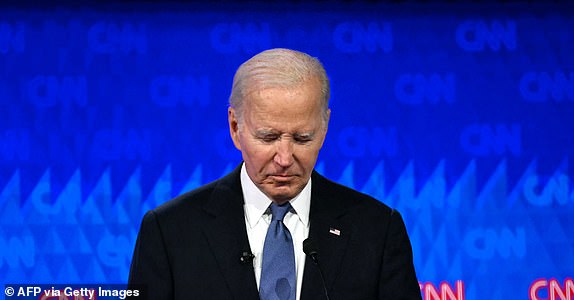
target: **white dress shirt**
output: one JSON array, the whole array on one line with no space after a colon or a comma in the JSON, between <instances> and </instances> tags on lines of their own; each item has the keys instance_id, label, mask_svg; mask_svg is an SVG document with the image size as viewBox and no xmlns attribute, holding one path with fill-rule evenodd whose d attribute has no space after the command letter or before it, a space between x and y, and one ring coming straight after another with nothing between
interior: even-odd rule
<instances>
[{"instance_id":1,"label":"white dress shirt","mask_svg":"<svg viewBox=\"0 0 574 300\"><path fill-rule=\"evenodd\" d=\"M244 164L242 165L240 179L245 203L244 207L246 227L251 250L255 257L253 261L257 286L259 290L261 272L262 256L265 239L272 216L270 212L266 214L267 209L272 202L251 180L248 175ZM289 201L293 209L285 215L283 222L292 236L294 247L297 286L296 289L296 300L300 299L304 267L306 257L303 251L302 243L308 237L309 231L309 216L311 192L311 179L309 181L300 194Z\"/></svg>"}]
</instances>

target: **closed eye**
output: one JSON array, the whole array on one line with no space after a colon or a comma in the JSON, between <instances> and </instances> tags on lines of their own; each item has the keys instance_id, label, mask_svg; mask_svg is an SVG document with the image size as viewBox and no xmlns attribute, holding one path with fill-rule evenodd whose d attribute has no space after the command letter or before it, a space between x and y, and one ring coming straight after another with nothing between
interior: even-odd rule
<instances>
[{"instance_id":1,"label":"closed eye","mask_svg":"<svg viewBox=\"0 0 574 300\"><path fill-rule=\"evenodd\" d=\"M296 142L300 144L305 144L310 142L313 141L314 136L311 134L295 134L293 138L295 141Z\"/></svg>"},{"instance_id":2,"label":"closed eye","mask_svg":"<svg viewBox=\"0 0 574 300\"><path fill-rule=\"evenodd\" d=\"M256 138L266 143L270 143L280 138L280 135L275 133L265 132L261 132L263 133L258 133L256 134Z\"/></svg>"},{"instance_id":3,"label":"closed eye","mask_svg":"<svg viewBox=\"0 0 574 300\"><path fill-rule=\"evenodd\" d=\"M274 141L278 139L278 137L276 136L264 136L266 137L262 137L261 140L265 141L263 142L269 143Z\"/></svg>"}]
</instances>

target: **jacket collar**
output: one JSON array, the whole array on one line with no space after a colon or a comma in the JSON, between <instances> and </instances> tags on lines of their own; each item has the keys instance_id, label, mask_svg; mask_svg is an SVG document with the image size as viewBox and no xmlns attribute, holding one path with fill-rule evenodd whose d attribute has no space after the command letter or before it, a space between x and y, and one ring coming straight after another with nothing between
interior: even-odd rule
<instances>
[{"instance_id":1,"label":"jacket collar","mask_svg":"<svg viewBox=\"0 0 574 300\"><path fill-rule=\"evenodd\" d=\"M212 252L216 259L228 287L235 298L246 299L258 299L259 296L253 268L251 262L241 263L242 252L251 253L246 229L243 205L244 201L240 180L241 164L229 174L214 183L215 187L210 199L204 206L204 210L212 217L204 229ZM346 223L343 217L348 210L348 201L342 201L331 188L336 185L313 170L312 178L311 203L309 218L310 222L309 237L317 247L319 263L325 277L325 285L330 290L339 271L342 260L351 231L351 224ZM301 299L315 299L324 293L318 269L311 259L307 257L303 278Z\"/></svg>"},{"instance_id":2,"label":"jacket collar","mask_svg":"<svg viewBox=\"0 0 574 300\"><path fill-rule=\"evenodd\" d=\"M309 239L312 239L318 254L319 265L323 273L327 289L331 290L335 279L339 272L342 260L344 256L347 243L351 233L351 224L345 221L344 217L349 208L349 201L343 201L333 188L336 184L323 177L314 171L312 175L313 184L312 189L310 215L310 226ZM305 265L301 298L304 299L316 299L324 295L323 286L317 265L308 256Z\"/></svg>"},{"instance_id":3,"label":"jacket collar","mask_svg":"<svg viewBox=\"0 0 574 300\"><path fill-rule=\"evenodd\" d=\"M211 251L215 257L226 284L234 299L259 299L259 295L252 263L245 254L251 254L245 223L243 204L243 199L240 181L240 167L236 167L230 174L215 182L215 186L210 198L203 208L211 217L203 229L208 241Z\"/></svg>"}]
</instances>

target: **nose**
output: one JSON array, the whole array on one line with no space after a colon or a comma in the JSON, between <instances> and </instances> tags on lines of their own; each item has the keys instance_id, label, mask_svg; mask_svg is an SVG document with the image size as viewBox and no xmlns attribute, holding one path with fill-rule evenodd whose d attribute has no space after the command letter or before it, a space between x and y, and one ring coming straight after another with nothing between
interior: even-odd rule
<instances>
[{"instance_id":1,"label":"nose","mask_svg":"<svg viewBox=\"0 0 574 300\"><path fill-rule=\"evenodd\" d=\"M282 139L276 143L277 147L276 152L274 158L275 163L283 168L286 168L290 166L294 163L293 146L291 141L288 139Z\"/></svg>"}]
</instances>

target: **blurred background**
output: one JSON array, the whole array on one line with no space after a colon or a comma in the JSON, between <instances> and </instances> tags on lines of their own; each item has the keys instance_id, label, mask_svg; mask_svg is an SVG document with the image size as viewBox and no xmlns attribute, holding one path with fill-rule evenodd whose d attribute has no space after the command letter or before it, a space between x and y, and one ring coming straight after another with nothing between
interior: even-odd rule
<instances>
[{"instance_id":1,"label":"blurred background","mask_svg":"<svg viewBox=\"0 0 574 300\"><path fill-rule=\"evenodd\" d=\"M424 299L572 299L574 295L574 170L569 160L574 159L574 6L564 1L293 1L249 2L59 1L40 4L13 2L0 4L0 283L125 283L141 218L145 212L175 196L225 175L242 161L228 135L226 109L234 70L244 61L264 49L279 47L296 49L318 57L324 64L332 83L331 123L316 169L332 179L378 198L403 214L413 246L415 265Z\"/></svg>"}]
</instances>

